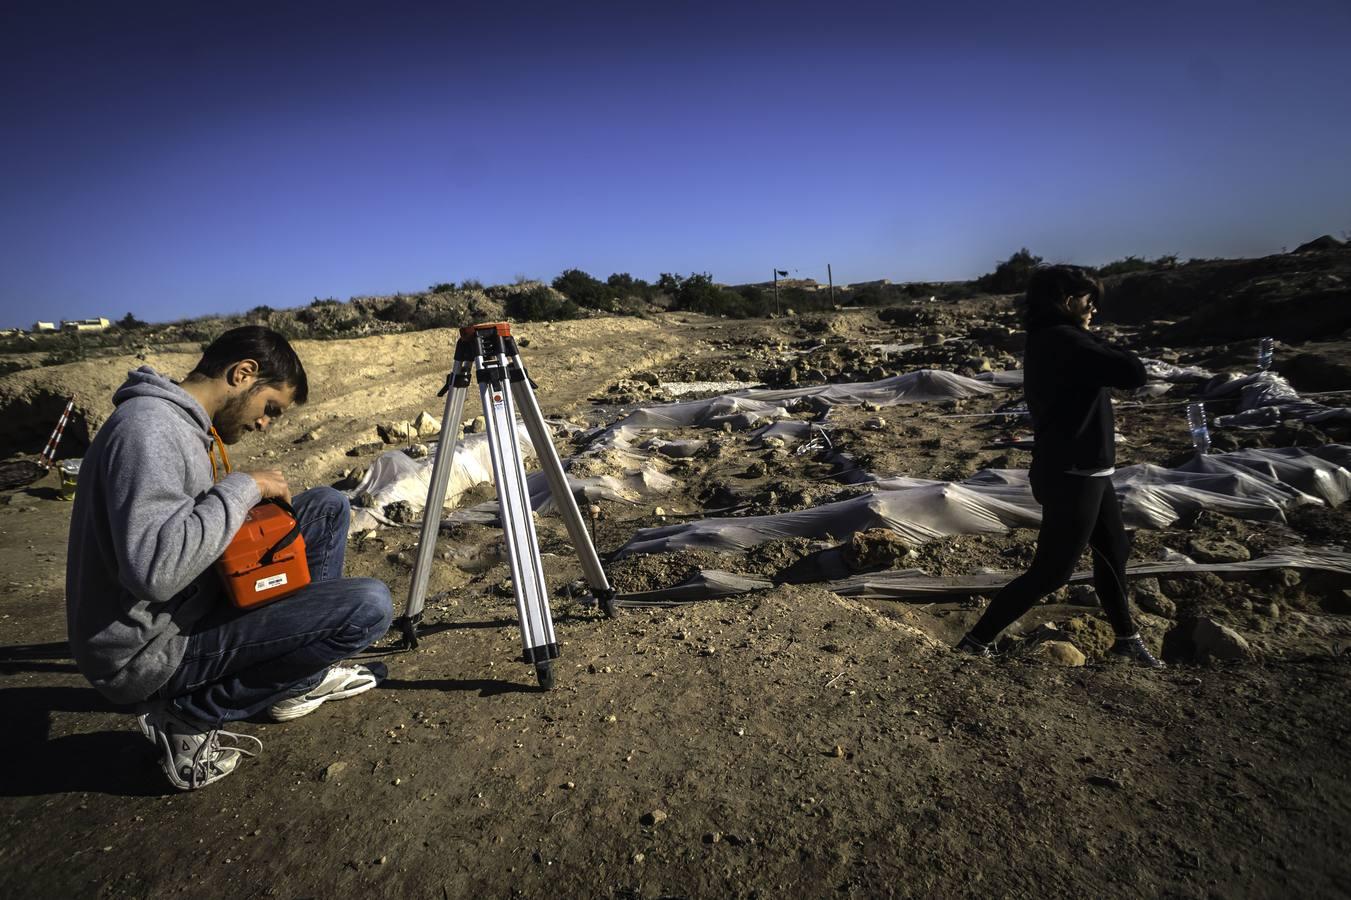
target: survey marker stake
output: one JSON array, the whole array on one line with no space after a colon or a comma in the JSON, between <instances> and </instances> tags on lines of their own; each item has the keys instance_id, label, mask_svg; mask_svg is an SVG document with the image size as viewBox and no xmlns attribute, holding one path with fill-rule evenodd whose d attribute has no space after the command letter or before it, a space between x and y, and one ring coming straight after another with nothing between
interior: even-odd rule
<instances>
[{"instance_id":1,"label":"survey marker stake","mask_svg":"<svg viewBox=\"0 0 1351 900\"><path fill-rule=\"evenodd\" d=\"M504 537L523 640L523 661L535 667L540 686L547 690L555 684L552 662L561 654L554 630L518 434L514 423L519 412L539 460L553 501L563 519L591 591L608 617L617 615L616 599L568 483L508 323L485 323L462 328L455 349L453 366L439 395L446 395L441 437L429 487L415 564L404 614L395 621L402 634L402 649L415 649L449 480L459 443L458 435L472 374L477 375Z\"/></svg>"}]
</instances>

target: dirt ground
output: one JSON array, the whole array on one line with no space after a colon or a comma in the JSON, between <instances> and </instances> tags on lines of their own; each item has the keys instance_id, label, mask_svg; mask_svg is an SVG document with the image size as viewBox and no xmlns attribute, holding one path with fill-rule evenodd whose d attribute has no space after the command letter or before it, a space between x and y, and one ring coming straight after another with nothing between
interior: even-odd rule
<instances>
[{"instance_id":1,"label":"dirt ground","mask_svg":"<svg viewBox=\"0 0 1351 900\"><path fill-rule=\"evenodd\" d=\"M380 689L288 724L238 723L265 744L262 755L209 789L181 794L169 788L128 712L110 707L80 676L66 652L63 589L68 512L53 477L0 495L0 713L13 724L0 780L0 895L8 897L520 897L1019 896L1333 897L1351 894L1351 728L1343 712L1351 692L1351 617L1344 582L1282 569L1244 579L1185 577L1165 581L1176 615L1140 613L1142 632L1156 650L1184 617L1209 614L1250 641L1249 659L1146 671L1104 661L1100 611L1057 594L1019 626L1055 622L1088 657L1084 667L1059 666L1015 638L996 661L959 656L948 650L989 597L917 604L841 598L809 579L736 598L663 609L627 609L615 620L559 594L553 608L563 651L555 690L541 693L519 658L520 637L496 529L474 525L443 532L420 649L404 654L373 648L391 675ZM748 323L678 315L519 326L545 415L598 426L659 395L649 382L731 381L866 380L929 365L968 370L982 356L1000 368L1016 359L1017 347L949 340L903 351L866 348L923 343L924 334L1012 324L1010 307L988 304L887 322L867 310ZM282 466L296 488L336 483L381 453L375 425L440 410L454 332L442 330L298 345L312 381L311 402L235 448L236 466ZM804 508L858 492L822 454L774 454L737 433L714 433L717 452L661 463L676 493L635 503L604 503L595 541L605 556L640 529L735 508L738 515ZM1026 467L1028 454L991 444L1017 426L974 417L1012 399L1000 398L832 413L838 447L878 474L961 479L983 468ZM782 580L810 565L821 545L799 538L732 555L701 551L621 559L607 568L621 592L665 587L704 567ZM1221 535L1257 554L1292 542L1339 543L1349 524L1346 508L1301 514L1282 527L1212 515L1136 536L1137 559ZM38 399L75 394L89 422L106 417L110 393L139 359L127 357L15 373L0 379L0 395ZM1035 531L936 540L891 563L937 575L1026 565ZM1122 405L1120 463L1161 462L1188 451L1188 434L1176 410ZM386 579L399 607L407 593L416 530L390 527L350 542L347 573ZM541 517L541 543L551 584L558 589L581 574L557 518ZM1179 361L1213 363L1238 345L1170 348ZM177 378L195 362L195 353L175 351L144 360ZM1299 352L1344 354L1345 344L1308 344ZM1279 444L1271 430L1241 436L1245 444ZM558 442L564 457L585 450L581 439Z\"/></svg>"}]
</instances>

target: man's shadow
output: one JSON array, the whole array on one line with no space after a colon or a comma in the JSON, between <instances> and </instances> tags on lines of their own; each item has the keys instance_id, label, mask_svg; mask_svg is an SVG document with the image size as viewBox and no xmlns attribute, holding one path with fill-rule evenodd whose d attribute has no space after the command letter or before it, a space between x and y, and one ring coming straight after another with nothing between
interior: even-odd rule
<instances>
[{"instance_id":1,"label":"man's shadow","mask_svg":"<svg viewBox=\"0 0 1351 900\"><path fill-rule=\"evenodd\" d=\"M17 797L76 792L103 793L124 796L154 796L170 793L162 773L153 763L159 758L155 748L133 727L53 738L50 734L53 712L99 713L129 713L111 704L92 688L46 686L0 689L0 721L5 721L8 764L0 767L0 796ZM131 724L129 715L119 716L120 723Z\"/></svg>"}]
</instances>

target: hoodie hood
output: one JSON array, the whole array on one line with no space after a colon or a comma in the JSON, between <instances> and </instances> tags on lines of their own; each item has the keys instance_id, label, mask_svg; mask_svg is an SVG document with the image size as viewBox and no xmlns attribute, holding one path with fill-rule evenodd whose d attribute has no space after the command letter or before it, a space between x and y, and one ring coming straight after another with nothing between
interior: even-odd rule
<instances>
[{"instance_id":1,"label":"hoodie hood","mask_svg":"<svg viewBox=\"0 0 1351 900\"><path fill-rule=\"evenodd\" d=\"M113 404L119 407L130 401L144 398L164 401L176 407L184 417L200 428L205 442L211 441L209 433L212 424L210 417L200 403L176 383L146 365L128 373L127 381L114 393Z\"/></svg>"}]
</instances>

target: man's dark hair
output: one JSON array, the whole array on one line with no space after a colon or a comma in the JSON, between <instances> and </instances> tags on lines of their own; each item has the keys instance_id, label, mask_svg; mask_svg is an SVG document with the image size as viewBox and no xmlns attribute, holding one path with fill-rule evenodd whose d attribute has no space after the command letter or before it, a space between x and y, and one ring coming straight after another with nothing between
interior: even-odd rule
<instances>
[{"instance_id":1,"label":"man's dark hair","mask_svg":"<svg viewBox=\"0 0 1351 900\"><path fill-rule=\"evenodd\" d=\"M245 359L255 360L258 365L258 385L285 385L294 389L294 404L304 404L308 396L308 385L306 373L298 356L285 337L274 331L258 325L237 327L224 333L210 344L189 376L197 375L210 378L222 376L233 365Z\"/></svg>"},{"instance_id":2,"label":"man's dark hair","mask_svg":"<svg viewBox=\"0 0 1351 900\"><path fill-rule=\"evenodd\" d=\"M1023 303L1024 326L1028 329L1058 324L1073 323L1073 319L1063 308L1064 301L1069 298L1088 294L1096 306L1102 300L1103 288L1101 282L1082 267L1067 265L1040 266L1031 274Z\"/></svg>"}]
</instances>

